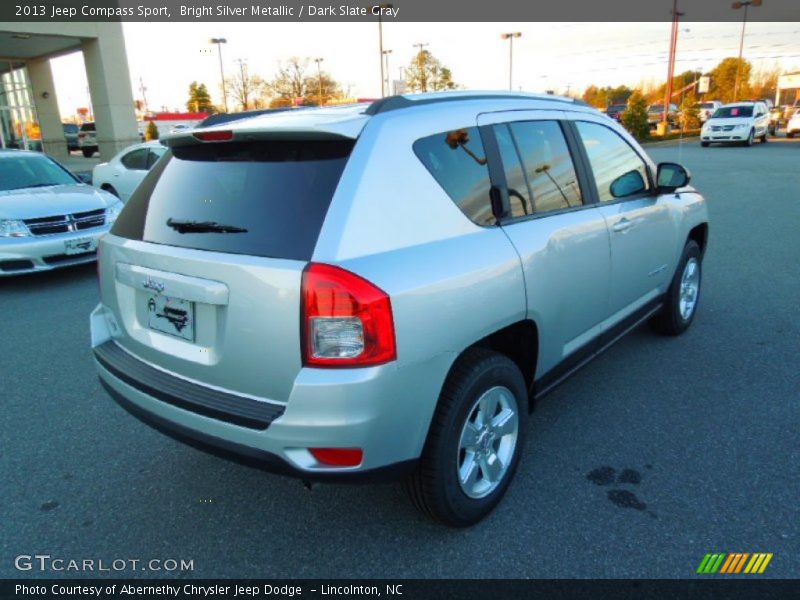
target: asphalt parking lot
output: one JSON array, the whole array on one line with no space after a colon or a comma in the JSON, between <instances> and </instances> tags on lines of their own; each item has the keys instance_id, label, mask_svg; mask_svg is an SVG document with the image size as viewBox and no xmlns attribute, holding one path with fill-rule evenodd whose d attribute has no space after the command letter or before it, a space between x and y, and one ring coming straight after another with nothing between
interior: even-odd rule
<instances>
[{"instance_id":1,"label":"asphalt parking lot","mask_svg":"<svg viewBox=\"0 0 800 600\"><path fill-rule=\"evenodd\" d=\"M0 429L0 577L41 576L13 568L16 555L40 553L67 559L193 559L194 572L173 575L196 577L424 577L508 578L517 577L690 577L708 552L774 552L766 577L800 577L800 318L800 140L779 139L763 146L700 148L698 141L649 147L655 161L682 161L709 202L711 228L700 307L694 325L683 337L664 339L641 327L543 400L532 416L520 471L499 509L480 525L459 532L436 525L416 513L398 485L319 485L309 492L297 481L250 470L187 448L144 426L112 402L97 382L89 350L88 315L98 301L94 265L0 281L2 395ZM151 576L160 574L125 571L117 576Z\"/></svg>"}]
</instances>

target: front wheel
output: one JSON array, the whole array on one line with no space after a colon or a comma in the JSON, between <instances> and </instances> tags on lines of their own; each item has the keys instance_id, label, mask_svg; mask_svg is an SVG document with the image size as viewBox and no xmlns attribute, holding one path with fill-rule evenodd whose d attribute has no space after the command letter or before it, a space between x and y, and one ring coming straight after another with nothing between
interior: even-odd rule
<instances>
[{"instance_id":1,"label":"front wheel","mask_svg":"<svg viewBox=\"0 0 800 600\"><path fill-rule=\"evenodd\" d=\"M701 146L704 147L709 147L709 144L711 143L707 142L703 141L702 143L701 141Z\"/></svg>"},{"instance_id":2,"label":"front wheel","mask_svg":"<svg viewBox=\"0 0 800 600\"><path fill-rule=\"evenodd\" d=\"M82 149L82 153L85 158L89 158L94 154L94 150L90 149Z\"/></svg>"},{"instance_id":3,"label":"front wheel","mask_svg":"<svg viewBox=\"0 0 800 600\"><path fill-rule=\"evenodd\" d=\"M681 335L691 324L694 317L699 299L702 275L701 254L698 244L691 240L686 243L677 269L666 295L664 306L651 320L651 324L657 332L667 335Z\"/></svg>"},{"instance_id":4,"label":"front wheel","mask_svg":"<svg viewBox=\"0 0 800 600\"><path fill-rule=\"evenodd\" d=\"M518 464L527 420L527 393L524 378L515 363L505 356L490 350L477 348L467 351L454 365L444 385L417 471L407 480L405 486L415 506L423 513L450 526L463 527L475 524L492 511L506 492Z\"/></svg>"},{"instance_id":5,"label":"front wheel","mask_svg":"<svg viewBox=\"0 0 800 600\"><path fill-rule=\"evenodd\" d=\"M748 136L747 140L743 143L748 147L753 145L754 141L754 129L751 129Z\"/></svg>"}]
</instances>

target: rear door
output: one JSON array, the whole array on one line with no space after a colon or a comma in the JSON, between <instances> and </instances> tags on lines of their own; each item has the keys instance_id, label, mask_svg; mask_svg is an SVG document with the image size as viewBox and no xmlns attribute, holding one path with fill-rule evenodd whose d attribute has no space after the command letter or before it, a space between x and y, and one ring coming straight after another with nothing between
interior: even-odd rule
<instances>
[{"instance_id":1,"label":"rear door","mask_svg":"<svg viewBox=\"0 0 800 600\"><path fill-rule=\"evenodd\" d=\"M132 196L111 231L102 241L100 266L102 303L113 311L116 342L137 357L167 371L200 383L264 399L286 401L301 365L300 336L300 292L302 271L313 254L320 228L354 143L353 139L264 140L199 143L173 148L154 166Z\"/></svg>"},{"instance_id":2,"label":"rear door","mask_svg":"<svg viewBox=\"0 0 800 600\"><path fill-rule=\"evenodd\" d=\"M665 291L674 267L678 215L672 214L674 209L667 196L657 196L648 164L633 146L602 120L581 116L581 120L573 121L576 133L582 144L592 175L591 184L595 186L599 203L597 208L606 220L610 236L612 270L609 303L609 326L652 301Z\"/></svg>"},{"instance_id":3,"label":"rear door","mask_svg":"<svg viewBox=\"0 0 800 600\"><path fill-rule=\"evenodd\" d=\"M596 338L607 312L610 268L609 240L604 218L585 192L585 184L567 142L568 132L561 121L566 116L561 111L515 111L480 115L478 122L488 139L494 140L495 150L501 161L500 187L510 206L510 214L501 223L504 231L518 251L525 279L528 314L538 325L540 341L537 379Z\"/></svg>"}]
</instances>

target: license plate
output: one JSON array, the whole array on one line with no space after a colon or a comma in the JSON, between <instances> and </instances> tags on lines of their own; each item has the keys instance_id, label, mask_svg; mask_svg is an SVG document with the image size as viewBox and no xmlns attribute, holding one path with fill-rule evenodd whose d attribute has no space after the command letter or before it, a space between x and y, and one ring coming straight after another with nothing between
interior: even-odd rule
<instances>
[{"instance_id":1,"label":"license plate","mask_svg":"<svg viewBox=\"0 0 800 600\"><path fill-rule=\"evenodd\" d=\"M150 295L147 300L148 327L151 329L190 341L194 341L194 332L195 328L194 317L194 303L183 299L160 295Z\"/></svg>"},{"instance_id":2,"label":"license plate","mask_svg":"<svg viewBox=\"0 0 800 600\"><path fill-rule=\"evenodd\" d=\"M86 237L84 238L79 238L65 241L65 254L69 255L82 254L95 251L97 246L97 242L96 238L90 237Z\"/></svg>"}]
</instances>

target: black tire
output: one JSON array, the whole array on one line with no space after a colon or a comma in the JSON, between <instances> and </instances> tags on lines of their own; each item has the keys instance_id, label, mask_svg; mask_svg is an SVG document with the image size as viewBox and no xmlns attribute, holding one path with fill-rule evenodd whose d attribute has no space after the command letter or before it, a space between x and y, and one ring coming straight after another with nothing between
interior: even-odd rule
<instances>
[{"instance_id":1,"label":"black tire","mask_svg":"<svg viewBox=\"0 0 800 600\"><path fill-rule=\"evenodd\" d=\"M89 158L94 154L94 150L90 149L82 149L82 153L85 158Z\"/></svg>"},{"instance_id":2,"label":"black tire","mask_svg":"<svg viewBox=\"0 0 800 600\"><path fill-rule=\"evenodd\" d=\"M749 147L753 145L754 141L754 129L751 128L747 139L744 143L744 145Z\"/></svg>"},{"instance_id":3,"label":"black tire","mask_svg":"<svg viewBox=\"0 0 800 600\"><path fill-rule=\"evenodd\" d=\"M108 184L105 184L101 186L101 190L102 189L112 194L118 198L119 198L119 194L114 187Z\"/></svg>"},{"instance_id":4,"label":"black tire","mask_svg":"<svg viewBox=\"0 0 800 600\"><path fill-rule=\"evenodd\" d=\"M691 325L697 310L702 288L702 259L699 245L693 240L689 240L686 244L666 296L662 309L651 319L650 323L654 330L662 334L674 336L682 334ZM695 261L697 272L697 290L694 297L694 306L687 318L681 312L681 295L682 281L687 265L691 259Z\"/></svg>"},{"instance_id":5,"label":"black tire","mask_svg":"<svg viewBox=\"0 0 800 600\"><path fill-rule=\"evenodd\" d=\"M795 134L794 132L787 132L787 137L790 138L794 138Z\"/></svg>"},{"instance_id":6,"label":"black tire","mask_svg":"<svg viewBox=\"0 0 800 600\"><path fill-rule=\"evenodd\" d=\"M709 147L710 144L711 143L703 141L705 142L701 142L701 146L704 147Z\"/></svg>"},{"instance_id":7,"label":"black tire","mask_svg":"<svg viewBox=\"0 0 800 600\"><path fill-rule=\"evenodd\" d=\"M768 133L766 130L763 135L760 138L760 143L765 144L763 143L767 143L768 139Z\"/></svg>"},{"instance_id":8,"label":"black tire","mask_svg":"<svg viewBox=\"0 0 800 600\"><path fill-rule=\"evenodd\" d=\"M524 378L515 363L505 356L491 350L476 348L469 350L457 360L446 380L430 428L417 471L405 481L405 487L415 507L430 517L452 527L467 527L478 522L491 512L503 497L513 477L519 461L524 440L528 413L527 392ZM460 449L461 436L468 420L475 414L477 401L488 391L496 387L505 388L510 394L504 394L505 401L516 404L517 427L515 444L507 466L495 487L483 497L473 498L466 494L459 480L458 465L469 454Z\"/></svg>"}]
</instances>

